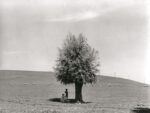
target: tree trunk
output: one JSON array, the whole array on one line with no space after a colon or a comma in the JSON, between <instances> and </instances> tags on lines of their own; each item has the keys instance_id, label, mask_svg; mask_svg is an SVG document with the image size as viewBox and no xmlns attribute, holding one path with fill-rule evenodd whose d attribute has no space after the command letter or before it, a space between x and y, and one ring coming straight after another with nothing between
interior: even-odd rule
<instances>
[{"instance_id":1,"label":"tree trunk","mask_svg":"<svg viewBox=\"0 0 150 113\"><path fill-rule=\"evenodd\" d=\"M82 95L82 90L83 82L81 81L76 80L75 83L75 101L77 102L81 102L82 103L83 102Z\"/></svg>"}]
</instances>

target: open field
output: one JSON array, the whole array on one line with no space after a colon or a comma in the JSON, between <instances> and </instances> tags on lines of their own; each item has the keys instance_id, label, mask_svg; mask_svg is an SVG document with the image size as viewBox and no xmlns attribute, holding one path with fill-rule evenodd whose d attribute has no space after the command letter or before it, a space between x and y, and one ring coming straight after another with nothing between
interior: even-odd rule
<instances>
[{"instance_id":1,"label":"open field","mask_svg":"<svg viewBox=\"0 0 150 113\"><path fill-rule=\"evenodd\" d=\"M69 91L69 98L74 98L74 85L63 85L56 81L53 73L47 72L41 72L19 71L0 71L0 113L131 113L131 110L135 107L150 107L150 97L149 99L150 91L150 87L144 84L128 80L117 78L101 76L98 77L97 83L92 85L88 85L88 84L83 87L83 99L89 103L83 104L75 104L67 103L53 102L49 99L60 98L62 94L67 87Z\"/></svg>"}]
</instances>

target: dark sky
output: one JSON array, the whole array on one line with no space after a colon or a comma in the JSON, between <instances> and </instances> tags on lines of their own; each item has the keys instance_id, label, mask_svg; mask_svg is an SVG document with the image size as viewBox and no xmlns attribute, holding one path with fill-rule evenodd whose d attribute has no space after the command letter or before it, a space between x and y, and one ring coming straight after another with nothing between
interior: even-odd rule
<instances>
[{"instance_id":1,"label":"dark sky","mask_svg":"<svg viewBox=\"0 0 150 113\"><path fill-rule=\"evenodd\" d=\"M101 65L100 69L101 74L106 74L106 75L122 77L144 82L145 78L146 61L148 45L148 22L147 7L146 2L142 2L142 0L114 0L112 3L111 0L81 0L83 1L63 0L59 1L59 0L54 1L46 0L42 1L38 0L1 0L0 17L0 34L0 69L31 70L46 71L51 70L55 63L58 53L58 47L61 47L62 43L68 33L71 32L76 35L83 33L87 38L90 45L99 51Z\"/></svg>"}]
</instances>

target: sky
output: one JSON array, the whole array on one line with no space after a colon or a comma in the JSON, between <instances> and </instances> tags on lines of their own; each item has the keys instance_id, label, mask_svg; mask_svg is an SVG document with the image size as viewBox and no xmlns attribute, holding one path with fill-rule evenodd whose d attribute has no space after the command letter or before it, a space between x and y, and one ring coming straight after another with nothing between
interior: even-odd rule
<instances>
[{"instance_id":1,"label":"sky","mask_svg":"<svg viewBox=\"0 0 150 113\"><path fill-rule=\"evenodd\" d=\"M149 6L149 0L104 0L37 0L1 0L0 3L0 70L21 70L44 71L53 71L58 54L58 48L61 48L64 40L69 32L74 33L77 37L80 32L87 38L90 45L99 51L100 63L100 74L104 75L113 76L130 79L142 82L150 83L149 72L150 61L149 59L150 55L149 50L150 52L149 17L150 19Z\"/></svg>"}]
</instances>

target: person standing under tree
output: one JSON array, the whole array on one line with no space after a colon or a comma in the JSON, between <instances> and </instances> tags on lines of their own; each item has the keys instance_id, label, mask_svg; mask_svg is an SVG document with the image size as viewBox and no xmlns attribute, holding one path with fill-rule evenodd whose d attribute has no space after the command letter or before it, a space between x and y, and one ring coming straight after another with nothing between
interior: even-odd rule
<instances>
[{"instance_id":1,"label":"person standing under tree","mask_svg":"<svg viewBox=\"0 0 150 113\"><path fill-rule=\"evenodd\" d=\"M68 100L68 89L65 90L65 95Z\"/></svg>"}]
</instances>

